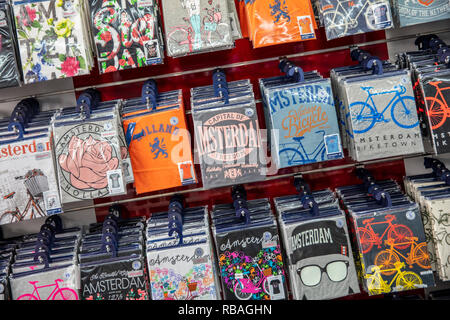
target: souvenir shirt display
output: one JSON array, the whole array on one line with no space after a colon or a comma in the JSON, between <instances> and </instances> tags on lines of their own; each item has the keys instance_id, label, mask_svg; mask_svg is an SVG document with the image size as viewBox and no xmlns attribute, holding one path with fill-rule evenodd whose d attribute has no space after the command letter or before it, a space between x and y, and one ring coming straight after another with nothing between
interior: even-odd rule
<instances>
[{"instance_id":1,"label":"souvenir shirt display","mask_svg":"<svg viewBox=\"0 0 450 320\"><path fill-rule=\"evenodd\" d=\"M299 300L319 300L332 299L359 293L359 286L344 213L339 208L338 201L333 193L327 189L306 193L302 192L296 195L277 197L274 201L287 258L287 268L294 299ZM307 205L307 197L314 202L312 208Z\"/></svg>"},{"instance_id":2,"label":"souvenir shirt display","mask_svg":"<svg viewBox=\"0 0 450 320\"><path fill-rule=\"evenodd\" d=\"M317 26L311 2L307 0L257 0L253 1L245 1L246 16L249 32L249 37L252 42L254 48L257 48L286 43L316 39L315 30Z\"/></svg>"},{"instance_id":3,"label":"souvenir shirt display","mask_svg":"<svg viewBox=\"0 0 450 320\"><path fill-rule=\"evenodd\" d=\"M13 300L79 300L80 274L76 254L81 233L81 228L62 229L62 225L56 226L49 226L48 217L46 223L41 227L41 231L37 234L26 236L18 245L15 253L14 262L11 266L10 286Z\"/></svg>"},{"instance_id":4,"label":"souvenir shirt display","mask_svg":"<svg viewBox=\"0 0 450 320\"><path fill-rule=\"evenodd\" d=\"M147 220L147 259L151 288L151 295L153 300L213 300L219 299L219 288L216 276L216 270L213 247L210 236L207 207L183 208L182 204L171 201L168 212L155 213ZM174 219L173 212L179 215Z\"/></svg>"},{"instance_id":5,"label":"souvenir shirt display","mask_svg":"<svg viewBox=\"0 0 450 320\"><path fill-rule=\"evenodd\" d=\"M16 52L17 48L16 44L16 40L13 29L13 24L12 13L9 3L0 2L0 88L19 86L21 78L16 59Z\"/></svg>"},{"instance_id":6,"label":"souvenir shirt display","mask_svg":"<svg viewBox=\"0 0 450 320\"><path fill-rule=\"evenodd\" d=\"M197 183L192 156L192 150L187 129L181 89L168 92L159 93L155 101L156 105L151 107L144 103L141 98L131 99L124 102L122 113L122 123L134 176L134 185L138 194L177 187Z\"/></svg>"},{"instance_id":7,"label":"souvenir shirt display","mask_svg":"<svg viewBox=\"0 0 450 320\"><path fill-rule=\"evenodd\" d=\"M341 79L339 84L342 88L340 98L343 102L346 125L346 129L350 138L347 145L351 158L357 161L362 161L424 152L424 148L411 81L410 71L400 70L398 71L388 71L380 74L352 76Z\"/></svg>"},{"instance_id":8,"label":"souvenir shirt display","mask_svg":"<svg viewBox=\"0 0 450 320\"><path fill-rule=\"evenodd\" d=\"M282 255L276 219L273 215L268 199L245 200L245 193L234 197L234 203L214 205L212 213L212 230L219 262L218 267L221 280L222 290L225 300L283 300L288 298L284 260Z\"/></svg>"},{"instance_id":9,"label":"souvenir shirt display","mask_svg":"<svg viewBox=\"0 0 450 320\"><path fill-rule=\"evenodd\" d=\"M159 10L156 1L123 1L113 0L109 1L95 0L90 2L90 20L96 48L100 72L104 73L127 69L140 67L162 63L164 58L163 51L163 42L159 23L160 19Z\"/></svg>"},{"instance_id":10,"label":"souvenir shirt display","mask_svg":"<svg viewBox=\"0 0 450 320\"><path fill-rule=\"evenodd\" d=\"M85 6L87 2L78 0L41 0L35 1L28 0L24 1L14 1L13 4L19 49L25 84L48 80L71 77L88 74L93 64L90 35L87 29L86 10Z\"/></svg>"},{"instance_id":11,"label":"souvenir shirt display","mask_svg":"<svg viewBox=\"0 0 450 320\"><path fill-rule=\"evenodd\" d=\"M178 57L191 54L220 50L230 49L234 47L234 40L231 26L230 13L232 12L229 7L231 3L229 0L182 0L178 1L166 0L162 0L162 7L164 19L167 55L171 57Z\"/></svg>"},{"instance_id":12,"label":"souvenir shirt display","mask_svg":"<svg viewBox=\"0 0 450 320\"><path fill-rule=\"evenodd\" d=\"M396 182L389 180L375 182L372 177L365 176L365 184L344 187L340 187L335 190L342 201L356 235L353 239L355 246L358 250L358 258L359 273L365 289L370 295L433 287L435 284L422 221L418 206L403 194ZM372 197L366 195L371 193Z\"/></svg>"},{"instance_id":13,"label":"souvenir shirt display","mask_svg":"<svg viewBox=\"0 0 450 320\"><path fill-rule=\"evenodd\" d=\"M85 113L81 112L55 120L53 124L53 134L54 154L57 171L62 203L68 203L126 193L122 162L122 150L119 139L119 126L118 115L111 112L106 113L92 114L87 118Z\"/></svg>"},{"instance_id":14,"label":"souvenir shirt display","mask_svg":"<svg viewBox=\"0 0 450 320\"><path fill-rule=\"evenodd\" d=\"M285 77L277 77L260 80L260 85L263 96L266 123L266 127L271 130L270 136L272 155L278 168L282 168L299 165L343 158L343 154L332 90L329 79L324 79L316 72L303 74L301 81L290 80Z\"/></svg>"},{"instance_id":15,"label":"souvenir shirt display","mask_svg":"<svg viewBox=\"0 0 450 320\"><path fill-rule=\"evenodd\" d=\"M221 80L214 80L215 85L195 88L191 89L191 99L192 115L194 123L195 144L201 168L203 187L210 188L265 180L266 170L266 157L262 142L253 90L249 80L243 80L225 83L226 87L215 88ZM219 95L219 90L226 90L223 96Z\"/></svg>"},{"instance_id":16,"label":"souvenir shirt display","mask_svg":"<svg viewBox=\"0 0 450 320\"><path fill-rule=\"evenodd\" d=\"M320 14L323 18L327 40L330 40L347 36L374 31L388 29L393 27L393 21L391 11L390 2L386 0L358 0L354 1L342 0L319 0L319 6Z\"/></svg>"},{"instance_id":17,"label":"souvenir shirt display","mask_svg":"<svg viewBox=\"0 0 450 320\"><path fill-rule=\"evenodd\" d=\"M148 287L148 276L144 253L144 241L145 219L141 217L123 220L111 213L102 223L91 224L88 230L83 236L80 242L80 249L78 255L80 263L80 276L81 282L80 295L82 300L149 300Z\"/></svg>"},{"instance_id":18,"label":"souvenir shirt display","mask_svg":"<svg viewBox=\"0 0 450 320\"><path fill-rule=\"evenodd\" d=\"M393 0L393 15L396 21L396 23L399 27L403 27L413 25L424 23L437 21L450 18L449 2L446 0L414 0L410 1L406 0Z\"/></svg>"}]
</instances>

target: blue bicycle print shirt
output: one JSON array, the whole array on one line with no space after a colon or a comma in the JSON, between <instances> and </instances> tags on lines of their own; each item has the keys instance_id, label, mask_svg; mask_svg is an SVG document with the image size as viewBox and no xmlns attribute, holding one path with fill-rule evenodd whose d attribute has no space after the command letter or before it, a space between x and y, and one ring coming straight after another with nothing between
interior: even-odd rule
<instances>
[{"instance_id":1,"label":"blue bicycle print shirt","mask_svg":"<svg viewBox=\"0 0 450 320\"><path fill-rule=\"evenodd\" d=\"M330 80L326 79L317 82L296 84L266 90L268 114L270 118L267 127L272 128L271 141L272 155L278 168L282 168L342 158L343 156L335 107L332 93Z\"/></svg>"},{"instance_id":2,"label":"blue bicycle print shirt","mask_svg":"<svg viewBox=\"0 0 450 320\"><path fill-rule=\"evenodd\" d=\"M345 116L351 139L350 154L356 161L365 161L369 160L423 152L424 150L419 124L416 104L413 93L409 72L398 72L393 75L363 77L355 80L346 80L344 84L347 100L347 108Z\"/></svg>"}]
</instances>

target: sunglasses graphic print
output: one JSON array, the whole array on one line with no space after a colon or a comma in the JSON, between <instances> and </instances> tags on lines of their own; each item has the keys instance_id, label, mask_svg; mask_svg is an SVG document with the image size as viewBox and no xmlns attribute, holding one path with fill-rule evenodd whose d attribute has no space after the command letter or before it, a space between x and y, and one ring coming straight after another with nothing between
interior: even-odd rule
<instances>
[{"instance_id":1,"label":"sunglasses graphic print","mask_svg":"<svg viewBox=\"0 0 450 320\"><path fill-rule=\"evenodd\" d=\"M330 262L323 267L316 265L308 265L297 269L297 273L301 281L305 286L312 287L317 285L321 282L323 273L326 273L329 279L333 282L339 282L343 281L347 278L348 272L349 262L344 260L340 261L334 261Z\"/></svg>"}]
</instances>

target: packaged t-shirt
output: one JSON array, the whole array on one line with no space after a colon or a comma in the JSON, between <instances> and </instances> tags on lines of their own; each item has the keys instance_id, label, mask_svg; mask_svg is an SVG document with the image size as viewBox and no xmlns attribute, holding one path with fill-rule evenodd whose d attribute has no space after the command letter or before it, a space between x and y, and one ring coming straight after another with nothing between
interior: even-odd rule
<instances>
[{"instance_id":1,"label":"packaged t-shirt","mask_svg":"<svg viewBox=\"0 0 450 320\"><path fill-rule=\"evenodd\" d=\"M294 298L298 300L305 300L330 299L337 298L351 294L359 293L359 286L356 272L345 219L343 215L342 216L318 219L313 221L305 221L286 225L286 251L289 263L289 272Z\"/></svg>"},{"instance_id":2,"label":"packaged t-shirt","mask_svg":"<svg viewBox=\"0 0 450 320\"><path fill-rule=\"evenodd\" d=\"M0 193L2 197L2 201L0 201L0 224L4 224L42 217L53 214L61 213L62 211L58 188L57 180L52 157L51 142L48 134L28 138L23 140L0 144Z\"/></svg>"},{"instance_id":3,"label":"packaged t-shirt","mask_svg":"<svg viewBox=\"0 0 450 320\"><path fill-rule=\"evenodd\" d=\"M385 0L378 0L374 1L366 0L356 0L352 1L346 0L320 0L320 10L322 14L327 38L329 40L346 36L391 28L393 27L392 15L389 1Z\"/></svg>"},{"instance_id":4,"label":"packaged t-shirt","mask_svg":"<svg viewBox=\"0 0 450 320\"><path fill-rule=\"evenodd\" d=\"M266 169L265 162L265 152L262 143L255 103L239 104L202 110L193 110L193 116L196 144L196 148L199 158L201 168L203 187L210 188L264 180Z\"/></svg>"},{"instance_id":5,"label":"packaged t-shirt","mask_svg":"<svg viewBox=\"0 0 450 320\"><path fill-rule=\"evenodd\" d=\"M124 1L112 0L108 1L95 0L89 1L91 14L91 25L99 61L100 72L104 73L156 64L162 62L162 43L158 36L159 32L157 10L155 6L156 2L152 1Z\"/></svg>"},{"instance_id":6,"label":"packaged t-shirt","mask_svg":"<svg viewBox=\"0 0 450 320\"><path fill-rule=\"evenodd\" d=\"M20 77L16 60L15 43L15 38L13 34L12 23L11 19L10 9L8 5L0 2L0 88L8 87L17 86L19 85Z\"/></svg>"},{"instance_id":7,"label":"packaged t-shirt","mask_svg":"<svg viewBox=\"0 0 450 320\"><path fill-rule=\"evenodd\" d=\"M240 229L216 234L216 248L219 261L218 265L221 279L224 296L225 300L282 300L288 298L285 270L280 245L280 241L276 225Z\"/></svg>"},{"instance_id":8,"label":"packaged t-shirt","mask_svg":"<svg viewBox=\"0 0 450 320\"><path fill-rule=\"evenodd\" d=\"M356 230L363 271L363 280L368 293L372 295L431 287L435 285L426 243L423 225L417 205L413 204L399 208L387 209L372 213L354 215L354 225Z\"/></svg>"},{"instance_id":9,"label":"packaged t-shirt","mask_svg":"<svg viewBox=\"0 0 450 320\"><path fill-rule=\"evenodd\" d=\"M402 27L441 20L450 18L449 0L393 0L394 16L399 27Z\"/></svg>"},{"instance_id":10,"label":"packaged t-shirt","mask_svg":"<svg viewBox=\"0 0 450 320\"><path fill-rule=\"evenodd\" d=\"M182 56L188 54L230 48L233 46L233 36L230 24L228 0L162 0L162 5L165 27L167 54L172 57Z\"/></svg>"},{"instance_id":11,"label":"packaged t-shirt","mask_svg":"<svg viewBox=\"0 0 450 320\"><path fill-rule=\"evenodd\" d=\"M118 261L106 261L80 266L81 288L81 300L149 300L148 289L148 282L145 263L143 258L132 258Z\"/></svg>"},{"instance_id":12,"label":"packaged t-shirt","mask_svg":"<svg viewBox=\"0 0 450 320\"><path fill-rule=\"evenodd\" d=\"M62 202L66 203L117 195L126 193L122 165L122 153L118 136L118 123L114 116L55 123L53 128L55 157Z\"/></svg>"},{"instance_id":13,"label":"packaged t-shirt","mask_svg":"<svg viewBox=\"0 0 450 320\"><path fill-rule=\"evenodd\" d=\"M151 295L153 300L214 300L218 298L218 289L215 284L214 273L215 272L208 242L185 245L154 249L147 251L147 257L151 286Z\"/></svg>"},{"instance_id":14,"label":"packaged t-shirt","mask_svg":"<svg viewBox=\"0 0 450 320\"><path fill-rule=\"evenodd\" d=\"M79 290L80 276L78 266L74 265L69 265L45 270L26 272L12 276L10 282L13 300L79 300Z\"/></svg>"},{"instance_id":15,"label":"packaged t-shirt","mask_svg":"<svg viewBox=\"0 0 450 320\"><path fill-rule=\"evenodd\" d=\"M316 39L315 29L317 29L316 23L312 6L310 0L257 0L246 2L246 11L250 37L255 48L285 43Z\"/></svg>"},{"instance_id":16,"label":"packaged t-shirt","mask_svg":"<svg viewBox=\"0 0 450 320\"><path fill-rule=\"evenodd\" d=\"M79 0L68 1L58 0L23 0L14 2L14 13L16 17L16 26L21 62L25 84L48 80L71 77L89 73L92 61L92 55L90 51L90 40L88 36L85 22L83 17L84 3Z\"/></svg>"},{"instance_id":17,"label":"packaged t-shirt","mask_svg":"<svg viewBox=\"0 0 450 320\"><path fill-rule=\"evenodd\" d=\"M171 107L153 112L145 112L138 115L123 118L123 128L126 136L130 137L128 148L132 165L135 183L135 187L138 194L177 187L192 184L197 182L192 159L192 151L189 137L186 125L184 107L182 105L175 107Z\"/></svg>"},{"instance_id":18,"label":"packaged t-shirt","mask_svg":"<svg viewBox=\"0 0 450 320\"><path fill-rule=\"evenodd\" d=\"M347 109L346 113L346 125L351 134L350 145L352 158L358 161L362 161L418 153L423 153L424 150L415 100L410 79L409 72L395 72L379 76L371 76L360 78L348 79L344 82Z\"/></svg>"},{"instance_id":19,"label":"packaged t-shirt","mask_svg":"<svg viewBox=\"0 0 450 320\"><path fill-rule=\"evenodd\" d=\"M441 74L439 73L424 76L420 81L420 85L422 89L425 100L425 106L427 110L427 123L431 133L433 148L435 154L441 154L450 152L450 137L448 133L450 132L449 106L450 100L450 72L446 72Z\"/></svg>"},{"instance_id":20,"label":"packaged t-shirt","mask_svg":"<svg viewBox=\"0 0 450 320\"><path fill-rule=\"evenodd\" d=\"M335 107L329 78L321 81L282 87L282 88L267 89L267 113L271 117L265 121L270 121L272 158L274 157L278 168L282 168L342 158L343 156Z\"/></svg>"}]
</instances>

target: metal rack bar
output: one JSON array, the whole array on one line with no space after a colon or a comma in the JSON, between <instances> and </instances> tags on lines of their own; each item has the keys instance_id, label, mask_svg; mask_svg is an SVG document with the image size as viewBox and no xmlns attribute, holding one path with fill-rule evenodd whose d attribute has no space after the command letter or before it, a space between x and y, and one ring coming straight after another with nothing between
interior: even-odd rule
<instances>
[{"instance_id":1,"label":"metal rack bar","mask_svg":"<svg viewBox=\"0 0 450 320\"><path fill-rule=\"evenodd\" d=\"M351 168L364 166L367 165L381 163L399 160L403 160L413 158L424 156L432 156L432 154L426 154L418 153L412 155L387 158L355 163L330 167L314 169L305 171L301 171L280 175L271 176L260 182L267 181L272 181L292 177L299 174L306 175L304 174L309 174L326 172ZM161 194L139 197L128 199L114 201L82 207L69 209L63 212L71 212L110 206L117 204L123 204L132 202L143 201L159 198L172 196L176 194L183 194L193 192L200 192L213 190L219 188L204 189L206 188L197 188L193 189L189 189L173 192L169 192Z\"/></svg>"}]
</instances>

